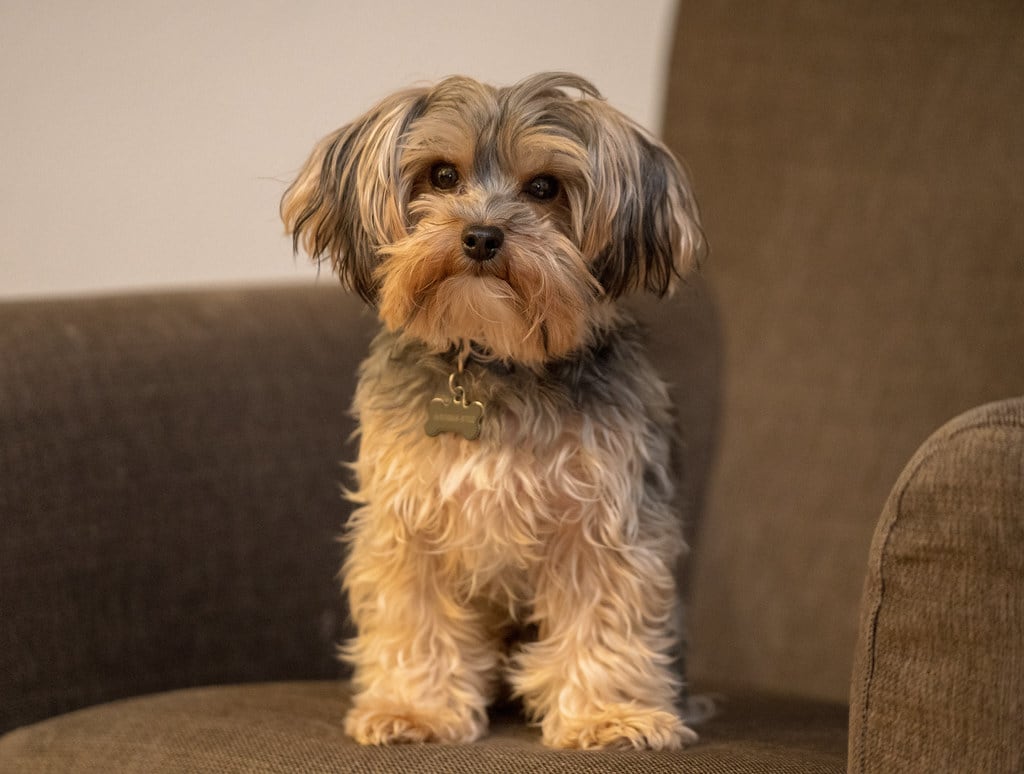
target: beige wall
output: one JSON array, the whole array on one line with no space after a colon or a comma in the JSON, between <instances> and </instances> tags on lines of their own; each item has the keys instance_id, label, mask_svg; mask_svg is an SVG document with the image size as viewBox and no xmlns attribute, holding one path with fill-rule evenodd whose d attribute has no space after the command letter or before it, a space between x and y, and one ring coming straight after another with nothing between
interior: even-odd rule
<instances>
[{"instance_id":1,"label":"beige wall","mask_svg":"<svg viewBox=\"0 0 1024 774\"><path fill-rule=\"evenodd\" d=\"M234 2L76 1L0 0L0 297L28 296L235 282L314 281L315 270L293 257L276 217L279 196L317 138L349 120L392 89L457 72L504 84L541 69L570 69L590 77L612 102L652 129L658 126L668 39L675 4L670 0L520 0L492 5L468 0L377 2Z\"/></svg>"}]
</instances>

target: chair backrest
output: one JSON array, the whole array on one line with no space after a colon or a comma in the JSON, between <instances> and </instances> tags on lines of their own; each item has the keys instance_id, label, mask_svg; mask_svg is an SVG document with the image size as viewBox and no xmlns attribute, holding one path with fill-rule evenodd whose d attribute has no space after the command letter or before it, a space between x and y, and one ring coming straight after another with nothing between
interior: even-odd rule
<instances>
[{"instance_id":1,"label":"chair backrest","mask_svg":"<svg viewBox=\"0 0 1024 774\"><path fill-rule=\"evenodd\" d=\"M846 696L868 545L883 503L905 462L932 430L973 405L1024 393L1024 5L1018 2L845 2L713 0L680 5L669 83L664 137L692 169L712 252L707 269L723 319L725 381L719 454L695 561L691 674L834 698Z\"/></svg>"}]
</instances>

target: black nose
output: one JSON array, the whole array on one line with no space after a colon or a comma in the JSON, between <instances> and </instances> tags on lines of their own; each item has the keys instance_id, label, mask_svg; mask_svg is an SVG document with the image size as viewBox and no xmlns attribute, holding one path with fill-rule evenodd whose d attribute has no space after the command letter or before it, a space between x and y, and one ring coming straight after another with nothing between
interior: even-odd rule
<instances>
[{"instance_id":1,"label":"black nose","mask_svg":"<svg viewBox=\"0 0 1024 774\"><path fill-rule=\"evenodd\" d=\"M504 234L501 228L476 224L468 226L462 233L462 245L465 255L472 260L482 262L493 259L499 251L504 241Z\"/></svg>"}]
</instances>

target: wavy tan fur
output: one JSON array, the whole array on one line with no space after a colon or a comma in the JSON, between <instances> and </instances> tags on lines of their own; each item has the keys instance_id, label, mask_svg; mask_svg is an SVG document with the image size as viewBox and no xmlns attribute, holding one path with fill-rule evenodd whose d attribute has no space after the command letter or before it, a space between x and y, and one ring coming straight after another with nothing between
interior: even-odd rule
<instances>
[{"instance_id":1,"label":"wavy tan fur","mask_svg":"<svg viewBox=\"0 0 1024 774\"><path fill-rule=\"evenodd\" d=\"M704 247L697 211L684 171L659 142L605 103L589 82L566 73L543 73L502 89L460 77L393 95L319 144L282 200L282 217L296 244L318 260L330 260L344 284L375 306L384 326L361 370L354 408L361 428L352 499L359 505L347 528L348 553L342 573L358 635L344 647L357 691L345 728L360 743L473 741L486 731L488 706L506 681L541 727L545 743L559 747L674 748L696 740L673 706L680 683L672 668L678 599L674 572L683 544L671 472L673 425L667 391L643 353L640 333L618 305L618 298L640 289L662 294L697 263ZM468 397L486 406L479 438L425 434L426 404L445 390L453 372ZM463 243L467 227L499 228L504 240L491 258L471 260ZM557 196L540 200L529 192L537 177L556 181ZM537 635L508 649L508 634L525 626ZM458 184L437 183L438 165L455 170Z\"/></svg>"}]
</instances>

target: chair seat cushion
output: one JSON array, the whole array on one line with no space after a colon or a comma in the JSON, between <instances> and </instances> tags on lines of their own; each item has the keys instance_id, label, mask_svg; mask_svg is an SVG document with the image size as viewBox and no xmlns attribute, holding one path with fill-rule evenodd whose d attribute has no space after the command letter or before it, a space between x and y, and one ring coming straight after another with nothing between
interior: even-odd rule
<instances>
[{"instance_id":1,"label":"chair seat cushion","mask_svg":"<svg viewBox=\"0 0 1024 774\"><path fill-rule=\"evenodd\" d=\"M471 745L408 745L376 748L360 747L345 736L340 723L348 702L348 685L342 682L288 682L189 689L120 701L74 712L15 730L0 739L0 771L33 774L41 772L145 772L244 773L430 772L441 774L452 772L672 772L845 772L847 712L845 707L784 699L727 695L720 700L719 714L700 728L701 744L682 752L560 751L542 747L538 732L513 711L493 715L490 735Z\"/></svg>"}]
</instances>

